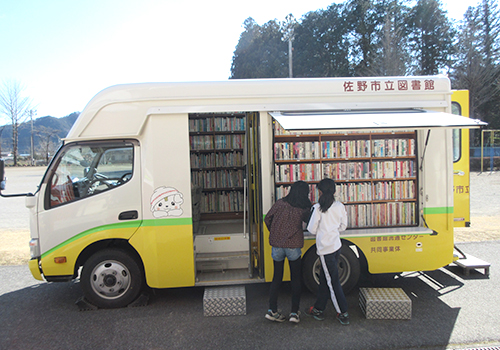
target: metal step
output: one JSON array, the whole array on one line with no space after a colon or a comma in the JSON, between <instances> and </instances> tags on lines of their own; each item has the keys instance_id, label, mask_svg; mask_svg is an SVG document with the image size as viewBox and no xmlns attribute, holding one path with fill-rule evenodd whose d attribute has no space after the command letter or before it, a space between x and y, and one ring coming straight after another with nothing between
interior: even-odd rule
<instances>
[{"instance_id":1,"label":"metal step","mask_svg":"<svg viewBox=\"0 0 500 350\"><path fill-rule=\"evenodd\" d=\"M196 256L196 262L211 261L229 260L247 258L245 259L249 259L249 252L247 251L240 251L238 252L232 252L210 253L197 253Z\"/></svg>"},{"instance_id":2,"label":"metal step","mask_svg":"<svg viewBox=\"0 0 500 350\"><path fill-rule=\"evenodd\" d=\"M243 268L241 269L231 269L222 271L218 270L210 270L198 272L196 276L195 286L210 286L231 285L240 284L261 283L265 281L260 278L250 276L247 268Z\"/></svg>"},{"instance_id":3,"label":"metal step","mask_svg":"<svg viewBox=\"0 0 500 350\"><path fill-rule=\"evenodd\" d=\"M246 294L244 286L232 286L230 287L209 287L205 288L203 300L204 316L227 316L246 315Z\"/></svg>"},{"instance_id":4,"label":"metal step","mask_svg":"<svg viewBox=\"0 0 500 350\"><path fill-rule=\"evenodd\" d=\"M484 269L484 275L488 277L489 275L489 269L491 265L491 264L487 262L475 257L468 254L467 254L466 258L462 258L455 261L452 263L462 268L463 269L466 276L469 276L470 272L470 270L483 269Z\"/></svg>"}]
</instances>

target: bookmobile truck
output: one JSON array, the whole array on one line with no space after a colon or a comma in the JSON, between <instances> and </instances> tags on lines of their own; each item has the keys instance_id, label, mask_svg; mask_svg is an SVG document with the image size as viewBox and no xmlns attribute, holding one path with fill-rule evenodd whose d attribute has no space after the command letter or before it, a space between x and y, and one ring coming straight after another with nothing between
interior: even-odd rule
<instances>
[{"instance_id":1,"label":"bookmobile truck","mask_svg":"<svg viewBox=\"0 0 500 350\"><path fill-rule=\"evenodd\" d=\"M455 222L454 213L453 129L477 128L485 123L452 114L450 81L444 76L406 77L232 80L222 82L154 83L114 86L102 91L91 100L75 123L49 166L36 192L26 195L26 205L30 211L31 250L30 271L36 279L59 283L78 278L87 301L102 308L124 307L134 301L145 287L155 288L236 285L271 281L273 268L267 228L262 220L274 202L285 195L293 181L304 180L310 184L312 202L318 199L316 184L326 176L337 181L337 199L345 203L349 222L348 229L341 233L342 247L339 269L343 287L347 292L357 284L360 274L367 271L373 274L438 269L454 261L453 227ZM319 269L314 237L306 232L303 251L303 281L312 292L317 288ZM0 175L4 178L3 164Z\"/></svg>"}]
</instances>

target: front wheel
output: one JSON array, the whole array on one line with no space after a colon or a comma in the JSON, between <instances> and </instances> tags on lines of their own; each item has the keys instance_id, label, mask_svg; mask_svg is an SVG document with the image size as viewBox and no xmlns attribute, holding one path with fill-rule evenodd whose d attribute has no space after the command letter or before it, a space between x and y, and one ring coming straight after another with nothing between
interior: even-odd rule
<instances>
[{"instance_id":1,"label":"front wheel","mask_svg":"<svg viewBox=\"0 0 500 350\"><path fill-rule=\"evenodd\" d=\"M361 270L359 261L356 255L353 251L347 244L343 243L341 249L338 265L339 278L345 294L349 293L357 284L359 280ZM303 281L307 288L314 294L316 294L319 286L319 279L321 266L321 262L316 252L316 246L314 245L307 252L304 257L302 265Z\"/></svg>"},{"instance_id":2,"label":"front wheel","mask_svg":"<svg viewBox=\"0 0 500 350\"><path fill-rule=\"evenodd\" d=\"M98 252L91 256L84 264L80 281L85 297L93 304L101 308L114 308L125 307L137 298L143 287L144 283L144 277L138 263L128 254L125 251L117 249L107 249Z\"/></svg>"}]
</instances>

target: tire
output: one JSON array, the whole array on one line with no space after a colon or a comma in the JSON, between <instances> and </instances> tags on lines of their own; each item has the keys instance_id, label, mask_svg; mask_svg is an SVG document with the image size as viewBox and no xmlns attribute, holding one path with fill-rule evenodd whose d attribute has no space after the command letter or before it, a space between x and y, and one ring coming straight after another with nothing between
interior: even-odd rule
<instances>
[{"instance_id":1,"label":"tire","mask_svg":"<svg viewBox=\"0 0 500 350\"><path fill-rule=\"evenodd\" d=\"M353 251L347 244L343 243L341 249L339 260L339 278L345 294L348 294L358 283L360 276L360 264L356 255ZM316 296L319 284L319 276L321 265L320 260L316 252L316 245L313 245L304 256L302 267L304 285Z\"/></svg>"},{"instance_id":2,"label":"tire","mask_svg":"<svg viewBox=\"0 0 500 350\"><path fill-rule=\"evenodd\" d=\"M138 297L143 288L144 283L144 279L142 271L137 261L124 251L117 249L106 249L93 254L84 264L80 280L81 287L87 300L99 308L118 308L127 306Z\"/></svg>"}]
</instances>

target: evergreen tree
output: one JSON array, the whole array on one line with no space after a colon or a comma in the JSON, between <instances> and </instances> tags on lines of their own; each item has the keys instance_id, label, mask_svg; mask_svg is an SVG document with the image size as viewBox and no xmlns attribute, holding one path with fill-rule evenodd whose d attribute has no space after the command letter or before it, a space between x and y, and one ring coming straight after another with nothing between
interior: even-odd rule
<instances>
[{"instance_id":1,"label":"evergreen tree","mask_svg":"<svg viewBox=\"0 0 500 350\"><path fill-rule=\"evenodd\" d=\"M354 75L359 76L365 76L369 75L374 61L376 57L380 31L384 22L384 15L381 10L380 2L372 0L348 0L345 6L345 10L344 14L349 32L349 60L354 70Z\"/></svg>"},{"instance_id":2,"label":"evergreen tree","mask_svg":"<svg viewBox=\"0 0 500 350\"><path fill-rule=\"evenodd\" d=\"M483 82L485 89L484 93L488 98L477 97L477 111L480 117L489 123L488 128L495 129L500 129L500 116L498 112L500 105L500 12L497 3L493 0L484 0L479 4L480 21L482 25L483 49L482 57L484 61L484 68L487 74L487 79ZM481 99L485 101L482 104Z\"/></svg>"},{"instance_id":3,"label":"evergreen tree","mask_svg":"<svg viewBox=\"0 0 500 350\"><path fill-rule=\"evenodd\" d=\"M353 75L350 71L348 55L349 49L347 38L348 33L345 19L343 15L343 5L333 4L326 10L321 10L310 12L303 17L302 21L295 31L296 34L294 48L294 69L296 77L325 77L348 76Z\"/></svg>"},{"instance_id":4,"label":"evergreen tree","mask_svg":"<svg viewBox=\"0 0 500 350\"><path fill-rule=\"evenodd\" d=\"M376 47L376 53L372 63L372 67L368 68L369 75L376 76L401 76L406 75L409 69L410 61L409 45L407 39L408 35L408 31L405 25L410 9L402 4L400 0L386 0L379 3L379 8L383 17L383 23L377 36L378 40Z\"/></svg>"},{"instance_id":5,"label":"evergreen tree","mask_svg":"<svg viewBox=\"0 0 500 350\"><path fill-rule=\"evenodd\" d=\"M409 73L420 75L434 75L440 73L440 70L446 69L450 66L453 50L453 40L455 33L449 20L441 8L441 3L437 0L418 0L417 4L413 7L408 18L409 33L408 37L413 60L413 68Z\"/></svg>"},{"instance_id":6,"label":"evergreen tree","mask_svg":"<svg viewBox=\"0 0 500 350\"><path fill-rule=\"evenodd\" d=\"M231 70L231 79L237 79L260 78L276 78L287 77L288 73L287 51L288 44L282 41L282 36L279 23L275 20L268 22L260 27L252 18L248 18L244 23L245 30L241 35L233 56L233 60Z\"/></svg>"},{"instance_id":7,"label":"evergreen tree","mask_svg":"<svg viewBox=\"0 0 500 350\"><path fill-rule=\"evenodd\" d=\"M484 120L490 123L489 128L500 128L500 118L497 113L500 102L500 87L499 83L500 75L500 54L499 50L500 42L500 32L499 11L497 6L493 0L485 0L477 7L469 7L459 27L459 32L457 44L457 53L451 77L454 88L470 90L470 116Z\"/></svg>"}]
</instances>

